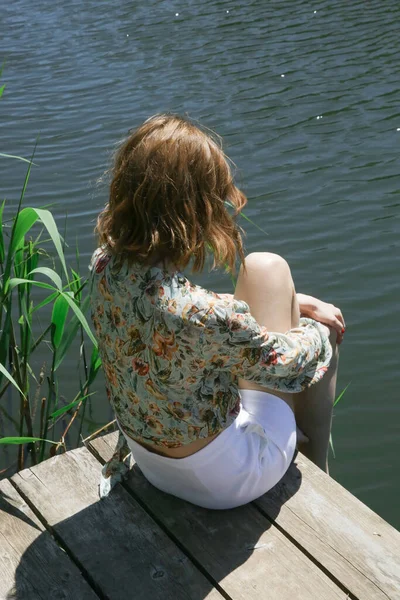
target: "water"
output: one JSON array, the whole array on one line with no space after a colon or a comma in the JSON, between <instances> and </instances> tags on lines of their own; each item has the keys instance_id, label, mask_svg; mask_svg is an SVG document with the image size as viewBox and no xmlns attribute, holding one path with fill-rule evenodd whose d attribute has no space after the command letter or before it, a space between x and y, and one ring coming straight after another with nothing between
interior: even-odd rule
<instances>
[{"instance_id":1,"label":"water","mask_svg":"<svg viewBox=\"0 0 400 600\"><path fill-rule=\"evenodd\" d=\"M52 203L61 228L67 211L71 259L77 236L83 262L88 260L94 247L93 228L97 214L106 201L107 189L95 184L108 164L113 144L152 113L169 110L191 115L224 136L227 154L238 164L237 179L250 199L246 212L269 236L244 221L247 252L266 250L282 254L291 266L297 290L315 295L342 308L348 328L341 352L338 392L352 382L335 413L333 430L337 460L331 460L331 475L394 526L400 527L398 496L400 492L399 318L400 142L400 75L398 26L400 7L389 0L297 2L156 1L111 3L101 0L60 2L15 0L2 6L0 18L2 34L0 58L6 61L2 79L8 85L0 105L1 151L29 157L38 134L40 138L26 203L38 206ZM17 202L26 164L0 159L1 193L10 207ZM86 433L112 419L101 385L85 422ZM225 275L205 273L194 281L218 291L231 291L231 282ZM66 399L76 388L70 379L77 362L72 355L62 386ZM1 458L3 467L12 450L6 450Z\"/></svg>"}]
</instances>

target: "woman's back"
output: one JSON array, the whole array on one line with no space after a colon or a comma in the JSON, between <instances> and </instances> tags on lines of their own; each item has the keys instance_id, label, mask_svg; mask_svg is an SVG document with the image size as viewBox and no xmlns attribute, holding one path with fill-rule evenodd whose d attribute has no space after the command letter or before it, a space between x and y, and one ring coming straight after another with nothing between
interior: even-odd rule
<instances>
[{"instance_id":1,"label":"woman's back","mask_svg":"<svg viewBox=\"0 0 400 600\"><path fill-rule=\"evenodd\" d=\"M325 354L320 332L306 319L302 319L302 328L288 335L266 332L253 319L246 303L224 297L193 284L181 272L121 262L98 248L92 259L92 316L106 377L108 397L122 427L129 436L147 444L168 448L175 448L219 433L234 421L240 409L240 397L237 378L246 374L248 379L284 391L297 391L309 381L322 377L330 357Z\"/></svg>"},{"instance_id":2,"label":"woman's back","mask_svg":"<svg viewBox=\"0 0 400 600\"><path fill-rule=\"evenodd\" d=\"M229 301L223 299L217 294L191 284L183 274L177 271L169 273L162 268L121 265L117 267L113 258L98 250L93 257L93 286L91 296L93 321L99 341L103 365L106 375L109 399L122 426L128 435L147 443L168 447L176 447L187 444L198 438L208 437L227 427L237 416L239 408L239 393L232 374L221 369L225 360L220 353L211 357L204 332L208 321L213 321L210 311L217 301L220 309L229 306ZM235 302L237 310L241 303Z\"/></svg>"}]
</instances>

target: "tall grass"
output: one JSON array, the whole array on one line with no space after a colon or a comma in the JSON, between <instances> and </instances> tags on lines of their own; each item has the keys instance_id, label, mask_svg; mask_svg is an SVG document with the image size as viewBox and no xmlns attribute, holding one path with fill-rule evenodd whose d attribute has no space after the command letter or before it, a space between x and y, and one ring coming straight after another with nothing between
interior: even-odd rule
<instances>
[{"instance_id":1,"label":"tall grass","mask_svg":"<svg viewBox=\"0 0 400 600\"><path fill-rule=\"evenodd\" d=\"M32 166L32 158L29 162L16 214L9 227L3 221L5 202L1 205L0 212L0 407L4 416L5 410L1 402L11 384L19 397L19 412L17 436L0 438L0 444L19 444L18 469L25 465L24 449L25 443L33 465L45 458L49 443L54 446L49 452L52 456L61 447L66 450L65 437L79 411L83 414L86 401L90 394L90 388L101 366L96 342L85 317L90 298L85 293L86 281L72 268L67 267L64 252L64 243L50 210L22 206ZM59 370L73 341L77 337L81 339L80 352L84 376L79 378L77 393L66 406L60 406L60 395L58 381ZM31 365L34 354L44 343L51 349L51 364L35 374ZM33 321L37 312L46 310L48 324L37 338L34 334ZM48 438L60 418L64 418L67 412L70 416L69 423L58 440ZM43 243L51 243L59 269L49 267L48 252L43 249ZM41 401L39 419L34 419L39 397ZM42 292L38 300L38 294L32 294L33 288L39 288ZM33 234L39 224L41 230L34 239ZM88 341L92 347L87 358L87 347ZM43 233L47 233L48 239L42 241Z\"/></svg>"},{"instance_id":2,"label":"tall grass","mask_svg":"<svg viewBox=\"0 0 400 600\"><path fill-rule=\"evenodd\" d=\"M86 401L91 395L90 388L101 366L96 342L85 317L89 304L89 298L86 292L86 280L75 270L67 266L64 252L65 244L50 211L44 208L22 207L33 164L35 149L30 160L1 153L0 160L21 160L28 164L18 204L11 221L4 221L5 200L0 206L0 414L14 425L16 436L0 438L0 444L19 444L17 467L22 469L30 456L31 464L35 464L56 453L59 449L66 450L65 437L79 413L81 421L78 436L78 445ZM59 389L59 372L72 342L79 338L81 367L78 371L76 394L66 406L62 400ZM51 353L50 365L43 365L36 374L32 365L33 357L45 344ZM7 413L3 400L11 394L11 399L19 404L17 420ZM65 421L67 415L70 419L58 440L54 438L55 426L61 418ZM37 328L37 316L45 310L47 324L37 337L34 333ZM0 98L5 88L3 84L0 88ZM49 243L53 249L47 251ZM35 287L39 294L32 291Z\"/></svg>"}]
</instances>

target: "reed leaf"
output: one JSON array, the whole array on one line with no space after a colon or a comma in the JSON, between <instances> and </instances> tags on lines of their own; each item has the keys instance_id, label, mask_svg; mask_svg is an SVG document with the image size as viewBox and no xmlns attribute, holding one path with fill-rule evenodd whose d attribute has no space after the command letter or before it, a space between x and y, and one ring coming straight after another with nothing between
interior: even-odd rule
<instances>
[{"instance_id":1,"label":"reed leaf","mask_svg":"<svg viewBox=\"0 0 400 600\"><path fill-rule=\"evenodd\" d=\"M2 371L1 366L6 364L9 346L10 336L10 332L12 328L11 310L11 306L9 302L7 302L5 318L0 320L2 330L0 338L0 385L2 382L4 372ZM5 306L0 305L0 309Z\"/></svg>"},{"instance_id":2,"label":"reed leaf","mask_svg":"<svg viewBox=\"0 0 400 600\"><path fill-rule=\"evenodd\" d=\"M32 275L36 273L45 275L46 276L54 283L57 289L61 291L63 286L62 285L62 281L59 275L53 269L46 267L38 267L34 269L27 275Z\"/></svg>"},{"instance_id":3,"label":"reed leaf","mask_svg":"<svg viewBox=\"0 0 400 600\"><path fill-rule=\"evenodd\" d=\"M79 320L81 325L96 348L98 347L97 341L92 332L89 326L85 317L80 309L75 302L68 293L60 292L65 298L69 305L75 313Z\"/></svg>"},{"instance_id":4,"label":"reed leaf","mask_svg":"<svg viewBox=\"0 0 400 600\"><path fill-rule=\"evenodd\" d=\"M3 264L5 259L5 251L3 233L3 213L5 204L5 200L4 200L0 208L0 264Z\"/></svg>"},{"instance_id":5,"label":"reed leaf","mask_svg":"<svg viewBox=\"0 0 400 600\"><path fill-rule=\"evenodd\" d=\"M10 262L18 248L20 248L25 236L37 220L38 217L33 208L24 208L17 216L14 229L12 233L12 238L10 242L9 255Z\"/></svg>"},{"instance_id":6,"label":"reed leaf","mask_svg":"<svg viewBox=\"0 0 400 600\"><path fill-rule=\"evenodd\" d=\"M332 434L330 434L329 440L329 444L332 452L333 458L336 458L336 456L333 444Z\"/></svg>"},{"instance_id":7,"label":"reed leaf","mask_svg":"<svg viewBox=\"0 0 400 600\"><path fill-rule=\"evenodd\" d=\"M26 324L29 329L30 333L32 333L31 322L30 313L28 312L26 299L22 296L20 303L21 308L20 309L21 313L22 313L18 321L19 324L22 325Z\"/></svg>"},{"instance_id":8,"label":"reed leaf","mask_svg":"<svg viewBox=\"0 0 400 600\"><path fill-rule=\"evenodd\" d=\"M24 278L11 278L9 281L9 287L10 291L16 287L16 286L21 285L25 283L33 285L40 288L49 289L55 291L55 288L49 284L42 282L34 281Z\"/></svg>"},{"instance_id":9,"label":"reed leaf","mask_svg":"<svg viewBox=\"0 0 400 600\"><path fill-rule=\"evenodd\" d=\"M82 287L80 281L81 283L82 277L72 268L71 267L71 272L72 278L69 283L70 287L74 293L75 298L79 300L80 300L81 293Z\"/></svg>"},{"instance_id":10,"label":"reed leaf","mask_svg":"<svg viewBox=\"0 0 400 600\"><path fill-rule=\"evenodd\" d=\"M50 303L57 298L58 294L58 292L53 292L55 293L51 294L37 305L31 308L30 312L32 314L44 306Z\"/></svg>"},{"instance_id":11,"label":"reed leaf","mask_svg":"<svg viewBox=\"0 0 400 600\"><path fill-rule=\"evenodd\" d=\"M350 381L345 388L342 391L339 395L334 402L333 406L336 406L339 401L340 401L347 390L351 383Z\"/></svg>"},{"instance_id":12,"label":"reed leaf","mask_svg":"<svg viewBox=\"0 0 400 600\"><path fill-rule=\"evenodd\" d=\"M8 275L11 269L11 261L16 250L24 237L35 223L39 219L47 230L56 250L68 282L68 273L62 248L61 238L52 214L47 210L28 207L21 210L17 217L15 226L13 231L8 258L10 265L8 269Z\"/></svg>"},{"instance_id":13,"label":"reed leaf","mask_svg":"<svg viewBox=\"0 0 400 600\"><path fill-rule=\"evenodd\" d=\"M67 292L59 291L59 294L64 298L75 313L85 331L95 347L97 347L97 342L90 328L84 315L71 296L72 292ZM54 287L49 284L44 283L36 281L32 281L28 279L16 278L12 278L9 282L9 287L11 291L15 287L24 283L28 283L35 286L56 291Z\"/></svg>"},{"instance_id":14,"label":"reed leaf","mask_svg":"<svg viewBox=\"0 0 400 600\"><path fill-rule=\"evenodd\" d=\"M333 407L335 407L339 401L340 401L351 383L350 381L335 400L333 404ZM329 440L329 444L334 458L336 458L333 442L332 434L330 434Z\"/></svg>"},{"instance_id":15,"label":"reed leaf","mask_svg":"<svg viewBox=\"0 0 400 600\"><path fill-rule=\"evenodd\" d=\"M11 383L19 392L25 399L25 395L24 394L13 377L11 375L4 366L4 365L0 363L0 371Z\"/></svg>"},{"instance_id":16,"label":"reed leaf","mask_svg":"<svg viewBox=\"0 0 400 600\"><path fill-rule=\"evenodd\" d=\"M269 234L265 231L258 225L246 215L242 212L240 212L239 215L254 226L260 231L266 235L267 236L269 236ZM229 201L225 201L224 204L229 207L233 209L235 209L235 208Z\"/></svg>"},{"instance_id":17,"label":"reed leaf","mask_svg":"<svg viewBox=\"0 0 400 600\"><path fill-rule=\"evenodd\" d=\"M93 347L90 364L87 385L89 387L96 377L98 372L100 369L102 364L100 356L98 351L98 347Z\"/></svg>"},{"instance_id":18,"label":"reed leaf","mask_svg":"<svg viewBox=\"0 0 400 600\"><path fill-rule=\"evenodd\" d=\"M62 362L65 355L76 337L79 328L81 324L76 314L74 314L71 319L64 331L63 336L57 354L54 366L54 370L56 371ZM90 297L88 295L83 301L81 305L81 310L84 314L88 310L90 301Z\"/></svg>"},{"instance_id":19,"label":"reed leaf","mask_svg":"<svg viewBox=\"0 0 400 600\"><path fill-rule=\"evenodd\" d=\"M36 269L39 261L39 252L34 242L30 241L29 240L28 245L29 249L27 258L26 263L27 272L30 273Z\"/></svg>"},{"instance_id":20,"label":"reed leaf","mask_svg":"<svg viewBox=\"0 0 400 600\"><path fill-rule=\"evenodd\" d=\"M3 437L1 438L0 439L0 444L22 444L39 441L46 442L53 444L58 444L58 442L46 439L35 437Z\"/></svg>"},{"instance_id":21,"label":"reed leaf","mask_svg":"<svg viewBox=\"0 0 400 600\"><path fill-rule=\"evenodd\" d=\"M26 159L22 157L16 155L12 155L5 153L0 153L0 157L7 158L9 158L19 160L24 162L30 164L37 166L37 163L35 163L31 160L30 159Z\"/></svg>"},{"instance_id":22,"label":"reed leaf","mask_svg":"<svg viewBox=\"0 0 400 600\"><path fill-rule=\"evenodd\" d=\"M59 295L55 302L54 301L51 322L51 339L54 350L57 350L60 344L63 335L65 324L69 309L69 306L63 295Z\"/></svg>"},{"instance_id":23,"label":"reed leaf","mask_svg":"<svg viewBox=\"0 0 400 600\"><path fill-rule=\"evenodd\" d=\"M43 224L46 228L52 240L56 250L62 266L66 277L66 281L68 281L68 273L65 260L64 253L62 247L62 241L52 214L48 210L38 209L34 209Z\"/></svg>"},{"instance_id":24,"label":"reed leaf","mask_svg":"<svg viewBox=\"0 0 400 600\"><path fill-rule=\"evenodd\" d=\"M75 313L79 320L82 326L95 347L97 347L97 342L89 326L85 317L71 296L73 292L65 292L57 290L62 297L64 297L67 302L72 309ZM56 291L54 287L48 284L41 282L36 281L32 281L28 279L16 278L12 278L9 282L9 289L11 290L15 287L24 283L28 283L35 286Z\"/></svg>"},{"instance_id":25,"label":"reed leaf","mask_svg":"<svg viewBox=\"0 0 400 600\"><path fill-rule=\"evenodd\" d=\"M268 236L270 235L258 225L246 215L242 212L240 214L241 218L242 217L247 221L250 223L265 235Z\"/></svg>"},{"instance_id":26,"label":"reed leaf","mask_svg":"<svg viewBox=\"0 0 400 600\"><path fill-rule=\"evenodd\" d=\"M81 402L85 401L88 397L94 394L96 392L92 392L92 393L86 395L82 397L80 397L67 405L57 410L50 415L49 418L55 418L67 412L76 406Z\"/></svg>"}]
</instances>

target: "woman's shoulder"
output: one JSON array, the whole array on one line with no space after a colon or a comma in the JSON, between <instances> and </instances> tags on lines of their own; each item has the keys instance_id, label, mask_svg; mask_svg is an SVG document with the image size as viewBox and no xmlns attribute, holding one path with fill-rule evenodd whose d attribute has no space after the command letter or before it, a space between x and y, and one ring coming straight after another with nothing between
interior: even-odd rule
<instances>
[{"instance_id":1,"label":"woman's shoulder","mask_svg":"<svg viewBox=\"0 0 400 600\"><path fill-rule=\"evenodd\" d=\"M207 311L210 322L214 319L215 320L230 318L237 314L249 314L250 310L249 306L246 302L236 299L233 294L225 293L218 293L205 288L199 285L190 284L192 302L197 305L198 308Z\"/></svg>"},{"instance_id":2,"label":"woman's shoulder","mask_svg":"<svg viewBox=\"0 0 400 600\"><path fill-rule=\"evenodd\" d=\"M121 277L127 277L133 281L137 280L134 274L141 272L140 267L136 264L129 263L124 256L114 254L108 246L101 246L93 252L89 265L89 270L92 275L102 275L108 265L110 271L114 276Z\"/></svg>"},{"instance_id":3,"label":"woman's shoulder","mask_svg":"<svg viewBox=\"0 0 400 600\"><path fill-rule=\"evenodd\" d=\"M98 247L93 253L89 265L89 269L92 274L100 274L105 268L110 261L112 257L111 253L104 247Z\"/></svg>"}]
</instances>

